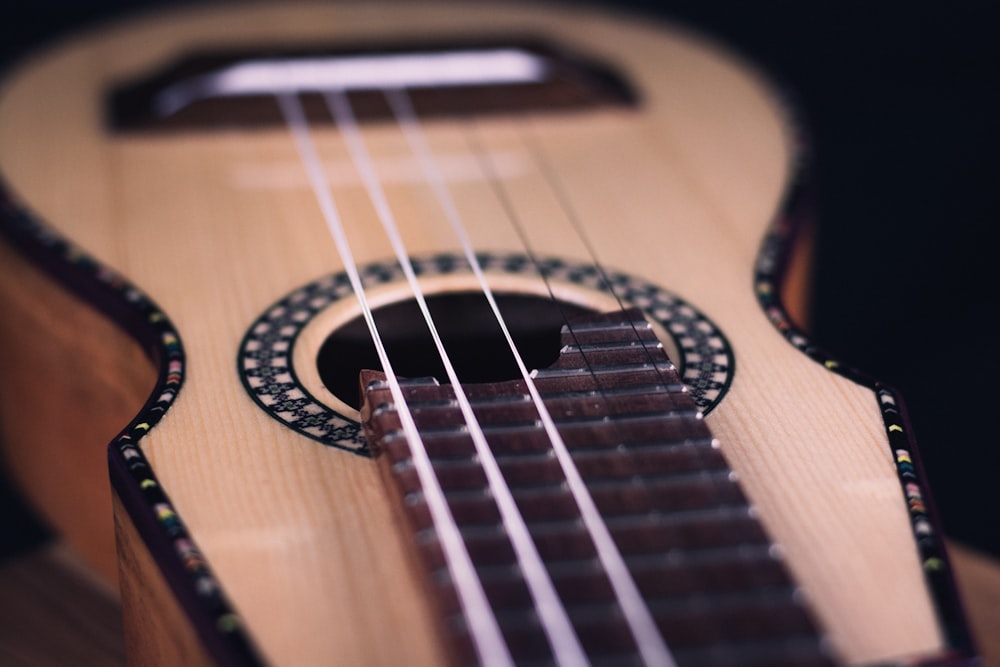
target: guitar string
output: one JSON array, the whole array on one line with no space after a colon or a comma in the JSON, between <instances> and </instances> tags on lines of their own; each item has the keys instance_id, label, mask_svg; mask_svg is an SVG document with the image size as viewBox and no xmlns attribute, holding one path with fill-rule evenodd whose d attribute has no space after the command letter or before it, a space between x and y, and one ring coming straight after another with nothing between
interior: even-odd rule
<instances>
[{"instance_id":1,"label":"guitar string","mask_svg":"<svg viewBox=\"0 0 1000 667\"><path fill-rule=\"evenodd\" d=\"M401 128L419 162L462 246L463 251L503 333L549 438L566 480L611 586L643 660L648 665L675 666L674 659L663 638L585 484L521 356L505 322L452 199L407 94L401 88L385 91L386 97ZM551 294L552 287L543 275ZM532 252L531 259L537 263Z\"/></svg>"},{"instance_id":2,"label":"guitar string","mask_svg":"<svg viewBox=\"0 0 1000 667\"><path fill-rule=\"evenodd\" d=\"M545 156L538 130L532 122L522 122L519 127L525 128L520 136L524 144L532 156L534 165L538 168L557 201L560 208L573 229L575 235L583 245L602 283L615 299L620 310L624 313L627 309L623 298L615 288L606 268L600 260L595 246L585 231L583 222L568 192L566 183L559 177L559 173ZM664 386L668 385L663 376L660 366L655 363L652 354L636 329L633 320L628 321L652 368ZM710 481L717 496L721 497L724 493L723 484L731 484L737 480L736 473L730 469L726 483L714 476ZM693 577L698 584L695 588L706 591L704 576L696 571ZM652 494L646 484L641 485L652 507ZM718 450L721 446L720 441L713 436L711 442L711 448ZM623 454L634 461L633 453L630 448L625 448ZM758 581L757 568L752 568L751 577L753 581ZM704 419L704 412L699 408L695 418ZM689 393L689 388L682 382L681 392ZM604 384L599 376L595 379L599 385ZM674 370L680 375L680 370L671 362ZM687 576L691 576L690 569Z\"/></svg>"},{"instance_id":3,"label":"guitar string","mask_svg":"<svg viewBox=\"0 0 1000 667\"><path fill-rule=\"evenodd\" d=\"M526 253L546 288L550 300L558 311L580 353L586 367L599 389L601 398L606 404L610 403L603 380L593 369L587 354L575 333L563 303L557 296L550 280L541 267L541 263L530 242L524 225L515 211L514 205L502 185L499 171L490 156L490 152L481 145L473 131L466 136L472 152L478 156L480 164L509 221ZM604 286L616 301L619 311L624 315L627 311L627 307L603 268L592 245L575 219L575 213L561 193L556 192L556 199L564 213L571 222L574 233L583 245ZM668 384L662 376L661 370L638 331L633 320L628 319L628 324L643 351L652 370L656 373L665 388ZM547 177L544 168L538 168L551 189L555 190L554 184ZM537 155L533 154L535 165L542 164ZM672 368L674 362L668 360ZM686 385L681 391L687 391Z\"/></svg>"},{"instance_id":4,"label":"guitar string","mask_svg":"<svg viewBox=\"0 0 1000 667\"><path fill-rule=\"evenodd\" d=\"M607 290L612 293L622 311L626 310L623 298L617 293L606 269L598 257L596 248L586 233L582 220L559 172L544 155L539 131L531 122L524 122L519 125L525 129L522 138L532 155L534 164L538 167L574 230L576 237L580 240ZM743 570L748 576L748 589L763 590L774 585L760 567L752 566ZM712 476L710 484L720 498L724 492L724 485L738 483L738 474L727 464L728 474L726 480ZM779 562L784 559L782 547L768 535L766 541L768 559ZM711 590L704 574L688 571L687 576L693 578L697 590ZM662 380L662 371L653 361L650 351L635 329L634 324L630 321L637 338L651 363L652 368ZM750 499L743 495L748 516L759 522L757 509ZM737 649L720 644L717 650L725 651L739 661L740 655ZM736 555L746 561L752 561L760 556L741 550ZM721 442L713 436L710 444L716 450L721 449ZM698 409L697 419L704 419L704 412ZM690 392L685 383L681 391ZM627 448L624 453L631 457L631 453ZM796 592L801 589L793 582Z\"/></svg>"},{"instance_id":5,"label":"guitar string","mask_svg":"<svg viewBox=\"0 0 1000 667\"><path fill-rule=\"evenodd\" d=\"M596 249L584 229L581 219L572 203L563 183L558 177L555 170L542 154L536 137L534 141L526 140L524 142L532 156L534 162L548 185L577 238L582 244L601 282L616 301L621 312L626 312L627 308L621 295L615 289L606 269L600 260ZM636 328L633 320L628 321L653 370L666 386L660 367L655 362L652 354ZM702 413L699 409L698 418L704 418ZM689 392L685 384L681 391ZM671 365L675 371L677 366L671 361ZM526 123L530 133L531 123ZM518 232L523 236L523 232Z\"/></svg>"},{"instance_id":6,"label":"guitar string","mask_svg":"<svg viewBox=\"0 0 1000 667\"><path fill-rule=\"evenodd\" d=\"M624 301L599 258L594 245L586 233L581 220L558 173L544 156L536 132L531 132L532 125L528 122L526 135L534 135L534 143L522 137L544 178L589 256L601 280L616 301L621 312L627 310ZM424 170L443 206L450 214L450 219L460 238L467 239L453 202L427 143L408 97L403 90L395 89L385 92L399 101L388 100L399 123L406 129L411 129L413 138L409 140L420 160ZM509 197L501 185L502 180L490 157L490 151L475 147L475 132L467 134L475 154L486 168L487 180L493 188L534 267L546 286L550 299L556 306L565 324L570 325L563 303L557 298L548 276L543 271ZM518 353L495 302L470 244L463 243L467 258L475 273L516 358ZM653 621L650 628L652 635L665 650L667 655L651 659L640 643L639 650L646 664L675 665L673 657ZM665 387L668 383L664 377L662 367L655 362L647 342L643 340L634 323L630 318L629 324L651 367ZM773 585L759 567L748 567L747 572L752 589L758 590ZM736 473L729 467L727 479L712 476L710 483L719 497L724 493L723 487L737 481ZM780 545L767 539L767 558L781 561ZM707 590L705 575L696 571L693 576L699 590ZM749 500L744 498L748 516L757 521L757 510ZM606 403L608 399L601 376L593 374L601 390L601 397ZM759 556L739 550L738 555L741 559L756 560ZM738 649L722 647L723 651L739 660ZM720 449L720 441L712 436L711 445L713 449ZM586 354L581 347L581 354L588 369L592 369ZM697 408L696 419L704 419L703 410ZM634 581L626 566L625 573L635 589ZM649 611L639 594L638 599L647 615ZM522 360L517 359L523 375L525 371ZM525 377L526 384L533 386L531 378ZM650 496L649 487L643 484L643 490ZM688 387L682 384L681 391L689 393ZM577 340L571 326L568 333ZM625 451L626 455L632 458L632 451ZM399 121L401 117L407 120L409 124ZM658 661L665 656L665 662Z\"/></svg>"},{"instance_id":7,"label":"guitar string","mask_svg":"<svg viewBox=\"0 0 1000 667\"><path fill-rule=\"evenodd\" d=\"M600 374L594 372L590 359L573 330L563 303L555 294L555 290L548 276L542 271L540 262L529 240L523 223L516 211L510 197L501 184L502 180L488 150L480 144L474 132L470 132L467 136L471 149L478 157L496 196L505 210L508 219L519 238L528 256L545 285L550 299L554 303L579 350L584 363L597 387L599 399L610 409L610 401L604 381ZM667 386L656 364L638 333L633 322L629 319L629 324L663 386ZM606 281L607 289L612 292L623 314L626 310L623 301L615 291L614 286L610 281ZM638 485L652 505L652 497L643 479L637 478ZM670 652L657 627L652 627L647 630L656 633L657 640ZM611 420L609 426L620 435L622 431L617 421ZM626 447L621 453L634 462L631 451ZM591 252L591 261L598 263L596 253ZM635 586L631 573L625 568L631 583ZM640 600L648 615L648 607L644 601ZM582 230L577 229L573 231L582 235ZM590 247L584 239L586 247Z\"/></svg>"},{"instance_id":8,"label":"guitar string","mask_svg":"<svg viewBox=\"0 0 1000 667\"><path fill-rule=\"evenodd\" d=\"M454 392L488 482L488 487L497 505L505 531L509 538L532 598L541 623L558 665L578 665L586 662L586 656L518 507L489 445L433 320L397 226L395 218L374 168L345 93L340 90L324 93L324 99L335 120L391 244L427 326ZM463 232L461 239L467 250L472 250Z\"/></svg>"},{"instance_id":9,"label":"guitar string","mask_svg":"<svg viewBox=\"0 0 1000 667\"><path fill-rule=\"evenodd\" d=\"M394 401L399 407L399 413L404 432L411 449L411 456L444 554L447 567L462 605L463 614L481 664L490 667L512 667L513 660L442 490L411 413L407 407L399 380L394 372L365 293L363 284L341 220L297 94L276 95L283 116L292 136L327 226L333 238L357 298L374 344Z\"/></svg>"}]
</instances>

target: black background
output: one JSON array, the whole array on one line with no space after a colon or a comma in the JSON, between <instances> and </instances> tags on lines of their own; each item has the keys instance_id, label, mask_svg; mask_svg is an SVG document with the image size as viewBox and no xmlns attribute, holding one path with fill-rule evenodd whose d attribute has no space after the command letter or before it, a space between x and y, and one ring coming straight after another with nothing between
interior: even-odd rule
<instances>
[{"instance_id":1,"label":"black background","mask_svg":"<svg viewBox=\"0 0 1000 667\"><path fill-rule=\"evenodd\" d=\"M900 389L906 399L947 534L955 539L1000 558L995 482L1000 458L994 420L997 370L994 226L998 219L998 97L1000 46L996 11L989 2L749 2L713 0L666 2L631 0L615 7L678 20L722 41L766 69L796 104L814 139L818 169L820 229L813 302L812 337L842 360ZM178 2L128 2L124 0L4 2L0 16L0 61L5 67L17 54L113 14ZM14 492L0 480L0 557L21 551L46 538L44 531L18 502Z\"/></svg>"}]
</instances>

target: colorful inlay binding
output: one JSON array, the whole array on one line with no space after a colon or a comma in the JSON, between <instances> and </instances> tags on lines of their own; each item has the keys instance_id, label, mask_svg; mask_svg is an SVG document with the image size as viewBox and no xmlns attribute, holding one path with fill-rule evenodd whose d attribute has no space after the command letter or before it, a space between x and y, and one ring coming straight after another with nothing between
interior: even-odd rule
<instances>
[{"instance_id":1,"label":"colorful inlay binding","mask_svg":"<svg viewBox=\"0 0 1000 667\"><path fill-rule=\"evenodd\" d=\"M960 661L975 654L973 643L959 598L944 544L939 520L930 501L929 488L902 399L898 392L857 369L844 364L815 344L793 323L780 298L780 287L784 283L796 238L813 221L813 179L807 177L809 170L807 153L803 148L799 153L798 178L788 192L784 203L762 242L755 267L754 288L758 301L771 322L790 344L829 370L873 391L877 397L895 467L907 505L920 560L948 643L954 649L932 661L950 659Z\"/></svg>"},{"instance_id":2,"label":"colorful inlay binding","mask_svg":"<svg viewBox=\"0 0 1000 667\"><path fill-rule=\"evenodd\" d=\"M264 665L245 632L239 619L155 475L138 443L160 420L176 399L185 379L185 356L180 337L168 317L145 294L114 271L96 262L79 248L30 215L0 183L0 232L26 256L37 263L69 291L79 295L121 325L159 365L158 382L143 408L109 445L108 452L111 481L133 522L164 575L172 591L190 618L206 648L219 665Z\"/></svg>"}]
</instances>

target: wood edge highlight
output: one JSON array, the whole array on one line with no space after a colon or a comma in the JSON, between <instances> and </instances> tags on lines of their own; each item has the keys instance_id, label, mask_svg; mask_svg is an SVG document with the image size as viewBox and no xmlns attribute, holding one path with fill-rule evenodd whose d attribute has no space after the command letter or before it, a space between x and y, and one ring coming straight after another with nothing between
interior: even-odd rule
<instances>
[{"instance_id":1,"label":"wood edge highlight","mask_svg":"<svg viewBox=\"0 0 1000 667\"><path fill-rule=\"evenodd\" d=\"M122 604L125 650L128 663L135 665L184 665L208 667L216 664L206 650L185 612L179 604L116 491L112 499L119 568L119 578Z\"/></svg>"}]
</instances>

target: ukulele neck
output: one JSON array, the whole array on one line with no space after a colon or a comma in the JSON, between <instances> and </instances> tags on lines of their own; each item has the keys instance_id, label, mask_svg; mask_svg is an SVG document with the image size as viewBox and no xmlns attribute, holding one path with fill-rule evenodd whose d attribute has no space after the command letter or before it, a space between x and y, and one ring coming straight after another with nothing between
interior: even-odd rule
<instances>
[{"instance_id":1,"label":"ukulele neck","mask_svg":"<svg viewBox=\"0 0 1000 667\"><path fill-rule=\"evenodd\" d=\"M759 654L762 665L793 654L805 664L827 664L812 623L773 547L678 375L642 315L634 311L594 317L562 329L562 352L557 362L533 378L579 473L658 629L681 664L721 664L733 656L715 655L721 642L740 655ZM463 581L453 576L413 462L413 447L423 447L434 468L452 516L515 661L551 660L550 638L535 605L535 597L501 515L452 389L430 378L404 381L405 407L395 405L382 374L366 372L363 417L369 442L379 453L380 466L415 539L417 558L433 583L448 642L461 665L474 661L476 638L461 606ZM637 655L637 642L614 581L605 567L600 551L522 380L463 387L560 600L588 656L621 660ZM398 413L409 409L419 429L421 443L407 443Z\"/></svg>"}]
</instances>

